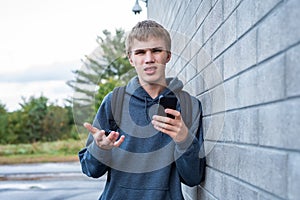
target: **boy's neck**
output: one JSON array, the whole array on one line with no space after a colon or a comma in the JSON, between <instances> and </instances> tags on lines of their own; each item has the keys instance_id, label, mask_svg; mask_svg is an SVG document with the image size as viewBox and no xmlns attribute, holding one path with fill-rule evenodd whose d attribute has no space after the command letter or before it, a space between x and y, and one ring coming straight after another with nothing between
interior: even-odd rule
<instances>
[{"instance_id":1,"label":"boy's neck","mask_svg":"<svg viewBox=\"0 0 300 200\"><path fill-rule=\"evenodd\" d=\"M167 86L166 83L165 84L161 85L163 84L151 84L143 85L144 90L150 95L152 99L156 98L166 87Z\"/></svg>"}]
</instances>

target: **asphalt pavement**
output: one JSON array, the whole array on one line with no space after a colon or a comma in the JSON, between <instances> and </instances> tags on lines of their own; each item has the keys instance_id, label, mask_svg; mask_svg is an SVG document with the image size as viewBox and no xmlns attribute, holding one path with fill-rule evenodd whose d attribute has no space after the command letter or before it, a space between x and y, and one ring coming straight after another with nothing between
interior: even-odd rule
<instances>
[{"instance_id":1,"label":"asphalt pavement","mask_svg":"<svg viewBox=\"0 0 300 200\"><path fill-rule=\"evenodd\" d=\"M3 200L97 200L102 192L105 183L106 175L98 179L93 179L82 174L79 162L71 162L69 163L55 163L33 164L11 165L0 165L0 199Z\"/></svg>"}]
</instances>

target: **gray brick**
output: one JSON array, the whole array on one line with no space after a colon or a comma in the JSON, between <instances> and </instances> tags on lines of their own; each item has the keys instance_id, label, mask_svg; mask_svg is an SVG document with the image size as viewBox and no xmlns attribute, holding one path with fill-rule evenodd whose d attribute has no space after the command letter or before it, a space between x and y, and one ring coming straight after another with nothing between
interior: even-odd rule
<instances>
[{"instance_id":1,"label":"gray brick","mask_svg":"<svg viewBox=\"0 0 300 200\"><path fill-rule=\"evenodd\" d=\"M243 200L241 199L247 200L252 199L250 200L255 200L258 198L258 194L257 190L250 186L245 184L238 180L227 176L224 176L223 181L223 190L221 199L224 200L231 200L238 199Z\"/></svg>"},{"instance_id":2,"label":"gray brick","mask_svg":"<svg viewBox=\"0 0 300 200\"><path fill-rule=\"evenodd\" d=\"M300 127L300 103L299 99L294 99L286 101L272 104L259 108L259 145L270 146L281 148L295 149L300 150L300 145L299 147L300 141L299 133Z\"/></svg>"},{"instance_id":3,"label":"gray brick","mask_svg":"<svg viewBox=\"0 0 300 200\"><path fill-rule=\"evenodd\" d=\"M256 23L260 20L272 10L278 3L282 2L282 0L265 0L263 1L254 1L255 9L255 14L254 23Z\"/></svg>"},{"instance_id":4,"label":"gray brick","mask_svg":"<svg viewBox=\"0 0 300 200\"><path fill-rule=\"evenodd\" d=\"M300 197L300 192L299 188L300 182L300 154L298 153L290 153L288 161L288 171L287 169L288 175L288 199L293 200L298 200Z\"/></svg>"},{"instance_id":5,"label":"gray brick","mask_svg":"<svg viewBox=\"0 0 300 200\"><path fill-rule=\"evenodd\" d=\"M198 53L195 57L197 65L197 71L199 72L203 70L208 64L212 62L211 56L210 53L210 49L211 51L209 44L211 43L207 43L203 48L202 47Z\"/></svg>"},{"instance_id":6,"label":"gray brick","mask_svg":"<svg viewBox=\"0 0 300 200\"><path fill-rule=\"evenodd\" d=\"M231 45L236 39L236 12L234 12L224 23L220 28L214 35L212 39L212 44L213 42L212 49L212 57L215 58L223 51Z\"/></svg>"},{"instance_id":7,"label":"gray brick","mask_svg":"<svg viewBox=\"0 0 300 200\"><path fill-rule=\"evenodd\" d=\"M237 108L244 107L259 104L262 102L262 96L259 96L259 89L260 89L264 90L265 88L259 86L260 82L258 79L259 74L258 74L257 70L250 70L245 73L239 76L238 89L238 95L235 97L239 99L237 105L234 106Z\"/></svg>"},{"instance_id":8,"label":"gray brick","mask_svg":"<svg viewBox=\"0 0 300 200\"><path fill-rule=\"evenodd\" d=\"M185 60L186 60L187 63L191 61L190 60L192 59L192 56L193 58L191 45L192 44L188 43L185 48L182 52L180 56Z\"/></svg>"},{"instance_id":9,"label":"gray brick","mask_svg":"<svg viewBox=\"0 0 300 200\"><path fill-rule=\"evenodd\" d=\"M191 2L193 1L183 1L186 2L186 3L183 14L181 20L180 25L178 29L181 33L186 34L186 32L188 29L189 27L191 30L191 27L189 26L191 22L191 19L193 19L194 12L196 8L195 7L191 7ZM195 27L192 28L195 29Z\"/></svg>"},{"instance_id":10,"label":"gray brick","mask_svg":"<svg viewBox=\"0 0 300 200\"><path fill-rule=\"evenodd\" d=\"M238 59L238 64L240 67L240 71L244 70L253 65L256 64L257 57L256 52L257 48L256 47L257 33L256 29L252 29L251 32L247 33L239 42L240 54L241 57L236 59Z\"/></svg>"},{"instance_id":11,"label":"gray brick","mask_svg":"<svg viewBox=\"0 0 300 200\"><path fill-rule=\"evenodd\" d=\"M198 28L193 38L194 42L201 48L204 44L203 39L203 26L202 26Z\"/></svg>"},{"instance_id":12,"label":"gray brick","mask_svg":"<svg viewBox=\"0 0 300 200\"><path fill-rule=\"evenodd\" d=\"M271 194L267 193L263 191L259 191L258 200L282 200L282 198L277 197Z\"/></svg>"},{"instance_id":13,"label":"gray brick","mask_svg":"<svg viewBox=\"0 0 300 200\"><path fill-rule=\"evenodd\" d=\"M231 112L227 112L225 116L225 121L224 126L223 137L225 141L232 142L244 143L253 144L258 144L258 110L255 108L248 108L250 109L245 109Z\"/></svg>"},{"instance_id":14,"label":"gray brick","mask_svg":"<svg viewBox=\"0 0 300 200\"><path fill-rule=\"evenodd\" d=\"M225 80L229 78L239 72L239 67L238 63L240 56L241 58L238 44L235 44L235 45L231 47L223 54L224 56L224 78Z\"/></svg>"},{"instance_id":15,"label":"gray brick","mask_svg":"<svg viewBox=\"0 0 300 200\"><path fill-rule=\"evenodd\" d=\"M300 95L300 51L300 45L298 45L287 52L286 63L286 84L287 95L288 97L293 96Z\"/></svg>"},{"instance_id":16,"label":"gray brick","mask_svg":"<svg viewBox=\"0 0 300 200\"><path fill-rule=\"evenodd\" d=\"M199 95L200 93L204 92L204 82L203 77L199 74L197 74L190 83L192 90L191 90L194 95L195 93L195 96Z\"/></svg>"},{"instance_id":17,"label":"gray brick","mask_svg":"<svg viewBox=\"0 0 300 200\"><path fill-rule=\"evenodd\" d=\"M257 78L258 90L257 95L262 97L260 101L261 102L265 102L277 100L284 98L285 82L285 77L284 72L285 74L284 65L284 56L280 55L267 62L260 66L257 70L258 75Z\"/></svg>"},{"instance_id":18,"label":"gray brick","mask_svg":"<svg viewBox=\"0 0 300 200\"><path fill-rule=\"evenodd\" d=\"M196 21L196 27L199 27L201 25L208 14L212 6L212 2L210 1L202 1L197 12L195 13Z\"/></svg>"},{"instance_id":19,"label":"gray brick","mask_svg":"<svg viewBox=\"0 0 300 200\"><path fill-rule=\"evenodd\" d=\"M206 178L207 177L206 181L203 185L202 187L207 191L212 194L218 199L230 200L235 199L257 199L257 191L250 186L247 186L247 185L240 182L236 179L227 176L223 174L218 171L213 170L209 167L207 170ZM210 198L214 199L214 197L210 195L209 200ZM205 199L200 196L198 197L201 199ZM220 183L218 185L214 184L216 183ZM198 191L199 193L199 188Z\"/></svg>"},{"instance_id":20,"label":"gray brick","mask_svg":"<svg viewBox=\"0 0 300 200\"><path fill-rule=\"evenodd\" d=\"M186 37L178 32L170 31L170 32L172 36L172 49L171 47L172 54L179 56L181 55L181 53L186 46Z\"/></svg>"},{"instance_id":21,"label":"gray brick","mask_svg":"<svg viewBox=\"0 0 300 200\"><path fill-rule=\"evenodd\" d=\"M224 126L225 114L224 113L220 113L209 117L205 117L203 121L204 131L204 139L206 140L218 142L216 141L223 141L223 130ZM208 149L207 149L208 151L210 150Z\"/></svg>"},{"instance_id":22,"label":"gray brick","mask_svg":"<svg viewBox=\"0 0 300 200\"><path fill-rule=\"evenodd\" d=\"M238 88L239 80L236 76L235 78L231 79L223 84L225 92L225 108L226 110L230 110L236 108L239 103L238 92Z\"/></svg>"},{"instance_id":23,"label":"gray brick","mask_svg":"<svg viewBox=\"0 0 300 200\"><path fill-rule=\"evenodd\" d=\"M217 86L211 90L212 92L212 113L214 114L219 112L223 112L225 109L226 103L226 99L225 89L223 84Z\"/></svg>"},{"instance_id":24,"label":"gray brick","mask_svg":"<svg viewBox=\"0 0 300 200\"><path fill-rule=\"evenodd\" d=\"M294 20L300 18L300 11L299 13L300 5L300 0L290 0L280 6L272 15L268 15L266 20L264 22L259 28L258 33L258 61L261 61L279 52L300 41L300 20Z\"/></svg>"},{"instance_id":25,"label":"gray brick","mask_svg":"<svg viewBox=\"0 0 300 200\"><path fill-rule=\"evenodd\" d=\"M256 51L256 29L254 29L242 38L232 47L227 51L224 54L224 79L226 79L250 67L256 64L256 58L257 60Z\"/></svg>"},{"instance_id":26,"label":"gray brick","mask_svg":"<svg viewBox=\"0 0 300 200\"><path fill-rule=\"evenodd\" d=\"M204 108L203 110L203 114L204 116L209 115L212 113L212 93L210 92L206 92L202 93L199 97L200 101L201 100L203 108Z\"/></svg>"},{"instance_id":27,"label":"gray brick","mask_svg":"<svg viewBox=\"0 0 300 200\"><path fill-rule=\"evenodd\" d=\"M204 69L201 73L204 79L205 85L205 89L207 90L212 88L218 84L222 83L223 82L222 67L222 61L218 60L220 61L219 65L216 65L219 63L215 62L211 63L209 66Z\"/></svg>"},{"instance_id":28,"label":"gray brick","mask_svg":"<svg viewBox=\"0 0 300 200\"><path fill-rule=\"evenodd\" d=\"M245 107L243 106L248 106L278 100L284 98L285 94L284 93L285 89L284 68L284 56L278 56L268 62L261 65L257 68L248 71L240 76L239 79L238 95L240 106Z\"/></svg>"},{"instance_id":29,"label":"gray brick","mask_svg":"<svg viewBox=\"0 0 300 200\"><path fill-rule=\"evenodd\" d=\"M252 27L254 22L255 14L255 8L254 4L252 0L243 0L237 9L237 34L239 38L242 35Z\"/></svg>"},{"instance_id":30,"label":"gray brick","mask_svg":"<svg viewBox=\"0 0 300 200\"><path fill-rule=\"evenodd\" d=\"M222 165L223 159L216 159L216 158L218 155L218 148L220 151L221 147L222 146L216 146L217 142L215 141L210 141L205 138L204 141L205 153L207 156L207 166L215 166L212 168L216 168L214 167ZM206 122L210 120L209 118L211 117L204 117L204 123L208 123ZM206 133L204 130L204 137L206 137Z\"/></svg>"},{"instance_id":31,"label":"gray brick","mask_svg":"<svg viewBox=\"0 0 300 200\"><path fill-rule=\"evenodd\" d=\"M188 1L178 1L180 5L179 4L179 8L177 12L176 13L175 19L172 27L173 30L177 30L181 32L183 32L181 28L183 26L181 22L187 6L188 5Z\"/></svg>"},{"instance_id":32,"label":"gray brick","mask_svg":"<svg viewBox=\"0 0 300 200\"><path fill-rule=\"evenodd\" d=\"M197 69L195 68L196 67L188 63L185 68L183 72L184 78L183 82L186 83L184 82L189 82L191 79L197 75Z\"/></svg>"},{"instance_id":33,"label":"gray brick","mask_svg":"<svg viewBox=\"0 0 300 200\"><path fill-rule=\"evenodd\" d=\"M172 15L170 16L172 20L170 21L172 25L171 24L171 29L174 30L178 30L176 29L179 25L179 20L177 18L178 12L180 11L181 1L174 1L174 4L172 10Z\"/></svg>"},{"instance_id":34,"label":"gray brick","mask_svg":"<svg viewBox=\"0 0 300 200\"><path fill-rule=\"evenodd\" d=\"M182 32L185 34L189 35L193 35L197 29L198 28L196 20L197 20L197 15L196 17L197 12L196 12L202 2L200 1L190 1L187 9L188 9L184 16L183 23L187 25L187 28Z\"/></svg>"},{"instance_id":35,"label":"gray brick","mask_svg":"<svg viewBox=\"0 0 300 200\"><path fill-rule=\"evenodd\" d=\"M240 155L240 149L235 146L230 144L231 145L223 145L222 148L222 153L223 161L224 159L223 165L220 170L235 177L238 177L239 169L239 165Z\"/></svg>"},{"instance_id":36,"label":"gray brick","mask_svg":"<svg viewBox=\"0 0 300 200\"><path fill-rule=\"evenodd\" d=\"M208 152L207 160L207 164L211 167L218 170L236 177L238 177L239 167L239 149L235 146L228 145L216 143L217 142L207 142L206 144L208 149L204 149L210 151Z\"/></svg>"},{"instance_id":37,"label":"gray brick","mask_svg":"<svg viewBox=\"0 0 300 200\"><path fill-rule=\"evenodd\" d=\"M192 40L191 38L188 45L188 49L189 47L190 49L191 56L190 61L197 55L199 51L202 47L193 37ZM195 65L196 67L196 62Z\"/></svg>"},{"instance_id":38,"label":"gray brick","mask_svg":"<svg viewBox=\"0 0 300 200\"><path fill-rule=\"evenodd\" d=\"M300 1L298 0L289 0L286 5L283 9L283 13L285 13L285 15L280 18L282 26L281 32L282 31L283 31L281 39L281 49L284 49L300 41L300 19L300 11L299 13L300 7Z\"/></svg>"},{"instance_id":39,"label":"gray brick","mask_svg":"<svg viewBox=\"0 0 300 200\"><path fill-rule=\"evenodd\" d=\"M206 168L206 180L203 185L203 186L208 192L212 194L218 199L223 199L221 198L223 194L222 193L223 183L222 174L210 168ZM217 183L219 184L216 184Z\"/></svg>"},{"instance_id":40,"label":"gray brick","mask_svg":"<svg viewBox=\"0 0 300 200\"><path fill-rule=\"evenodd\" d=\"M239 134L238 129L238 123L236 123L238 118L238 112L234 111L230 112L226 112L224 120L224 126L222 132L222 141L230 142L234 142L238 141L237 135Z\"/></svg>"},{"instance_id":41,"label":"gray brick","mask_svg":"<svg viewBox=\"0 0 300 200\"><path fill-rule=\"evenodd\" d=\"M196 199L201 200L218 200L203 188L199 186L198 188L197 195L198 198Z\"/></svg>"},{"instance_id":42,"label":"gray brick","mask_svg":"<svg viewBox=\"0 0 300 200\"><path fill-rule=\"evenodd\" d=\"M204 42L208 40L221 24L223 21L223 16L222 1L218 1L215 5L212 10L208 15L203 24L204 27L203 28Z\"/></svg>"},{"instance_id":43,"label":"gray brick","mask_svg":"<svg viewBox=\"0 0 300 200\"><path fill-rule=\"evenodd\" d=\"M236 8L237 4L236 0L223 0L224 14L224 19L226 19Z\"/></svg>"},{"instance_id":44,"label":"gray brick","mask_svg":"<svg viewBox=\"0 0 300 200\"><path fill-rule=\"evenodd\" d=\"M239 150L240 155L239 170L239 178L251 184L264 190L274 194L282 198L287 198L287 187L286 189L287 181L286 179L287 175L287 165L286 167L287 159L287 154L283 152L253 147L244 147Z\"/></svg>"}]
</instances>

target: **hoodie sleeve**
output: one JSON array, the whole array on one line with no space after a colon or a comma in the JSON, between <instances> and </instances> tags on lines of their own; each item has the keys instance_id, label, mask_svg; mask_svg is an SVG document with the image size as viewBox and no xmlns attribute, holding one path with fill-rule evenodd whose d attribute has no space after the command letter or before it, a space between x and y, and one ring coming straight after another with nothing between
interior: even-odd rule
<instances>
[{"instance_id":1,"label":"hoodie sleeve","mask_svg":"<svg viewBox=\"0 0 300 200\"><path fill-rule=\"evenodd\" d=\"M97 146L91 133L90 132L86 143L86 147L81 150L78 154L81 165L82 171L85 174L90 177L96 178L100 177L106 173L109 168L109 164L111 160L111 150L104 150ZM105 129L110 129L112 121L111 118L111 111L110 104L111 92L104 99L98 110L93 122L93 126L100 130Z\"/></svg>"},{"instance_id":2,"label":"hoodie sleeve","mask_svg":"<svg viewBox=\"0 0 300 200\"><path fill-rule=\"evenodd\" d=\"M175 153L176 163L176 167L179 174L183 183L189 186L195 186L200 184L204 179L204 173L206 162L205 154L204 149L203 135L202 118L202 111L201 104L199 100L197 100L198 103L193 102L193 105L199 105L198 113L197 111L196 114L193 114L193 124L189 131L188 136L185 141L176 144ZM193 110L197 110L194 107Z\"/></svg>"}]
</instances>

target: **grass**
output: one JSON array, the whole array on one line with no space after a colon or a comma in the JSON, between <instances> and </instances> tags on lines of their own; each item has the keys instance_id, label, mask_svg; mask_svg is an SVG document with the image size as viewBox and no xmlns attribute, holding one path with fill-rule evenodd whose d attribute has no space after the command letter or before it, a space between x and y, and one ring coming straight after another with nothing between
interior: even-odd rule
<instances>
[{"instance_id":1,"label":"grass","mask_svg":"<svg viewBox=\"0 0 300 200\"><path fill-rule=\"evenodd\" d=\"M78 161L78 157L77 155L79 150L84 147L84 143L80 140L69 139L67 140L58 141L52 142L39 142L31 144L16 144L0 145L0 164L13 164L28 163L51 162L61 162Z\"/></svg>"}]
</instances>

